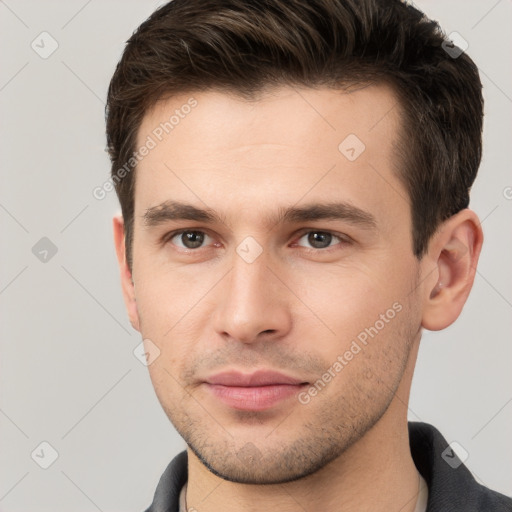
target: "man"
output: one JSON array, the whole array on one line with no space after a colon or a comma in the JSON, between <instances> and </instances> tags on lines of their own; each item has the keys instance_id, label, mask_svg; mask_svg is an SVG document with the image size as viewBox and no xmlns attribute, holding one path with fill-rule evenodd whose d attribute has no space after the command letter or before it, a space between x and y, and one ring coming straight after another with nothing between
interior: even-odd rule
<instances>
[{"instance_id":1,"label":"man","mask_svg":"<svg viewBox=\"0 0 512 512\"><path fill-rule=\"evenodd\" d=\"M130 38L110 85L107 109L107 134L114 181L123 212L113 223L124 297L130 320L143 337L150 375L160 403L188 447L164 471L149 511L311 510L368 511L512 510L512 499L478 485L439 432L428 424L407 422L407 404L422 329L442 330L457 320L472 286L483 238L479 220L468 207L470 190L480 162L483 101L477 68L470 58L444 38L438 26L410 5L390 0L175 0L158 9Z\"/></svg>"}]
</instances>

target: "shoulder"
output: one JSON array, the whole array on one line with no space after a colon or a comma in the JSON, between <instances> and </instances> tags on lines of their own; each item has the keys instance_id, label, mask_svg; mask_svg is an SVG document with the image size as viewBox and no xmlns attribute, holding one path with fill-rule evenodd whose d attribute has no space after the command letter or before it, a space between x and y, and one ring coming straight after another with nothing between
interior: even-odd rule
<instances>
[{"instance_id":1,"label":"shoulder","mask_svg":"<svg viewBox=\"0 0 512 512\"><path fill-rule=\"evenodd\" d=\"M165 470L160 479L155 492L152 504L147 508L145 512L178 512L179 508L179 495L182 487L187 482L188 474L188 459L187 452L183 451L176 456L168 465Z\"/></svg>"},{"instance_id":2,"label":"shoulder","mask_svg":"<svg viewBox=\"0 0 512 512\"><path fill-rule=\"evenodd\" d=\"M429 494L427 512L448 511L480 512L481 511L512 512L512 499L478 483L468 469L442 435L436 428L429 424L417 422L409 422L409 438L412 457L418 469L428 484Z\"/></svg>"}]
</instances>

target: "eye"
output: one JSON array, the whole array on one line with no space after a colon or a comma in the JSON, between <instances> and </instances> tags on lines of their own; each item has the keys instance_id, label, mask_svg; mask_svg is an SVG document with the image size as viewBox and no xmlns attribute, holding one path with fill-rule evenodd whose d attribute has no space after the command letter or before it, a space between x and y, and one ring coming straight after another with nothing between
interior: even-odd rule
<instances>
[{"instance_id":1,"label":"eye","mask_svg":"<svg viewBox=\"0 0 512 512\"><path fill-rule=\"evenodd\" d=\"M297 245L304 246L300 241L304 241L311 246L307 248L320 249L325 249L333 246L330 244L333 242L341 243L348 241L330 232L320 231L310 231L306 233L298 240Z\"/></svg>"},{"instance_id":2,"label":"eye","mask_svg":"<svg viewBox=\"0 0 512 512\"><path fill-rule=\"evenodd\" d=\"M341 235L337 235L331 232L325 231L308 231L301 236L295 245L301 246L313 250L325 250L340 244L349 243L349 241ZM212 238L205 232L197 230L184 230L172 233L167 237L167 241L179 248L186 250L196 250L204 247L212 243Z\"/></svg>"},{"instance_id":3,"label":"eye","mask_svg":"<svg viewBox=\"0 0 512 512\"><path fill-rule=\"evenodd\" d=\"M210 239L209 235L201 231L191 230L186 230L169 235L168 241L181 248L184 249L192 250L200 248L207 239Z\"/></svg>"}]
</instances>

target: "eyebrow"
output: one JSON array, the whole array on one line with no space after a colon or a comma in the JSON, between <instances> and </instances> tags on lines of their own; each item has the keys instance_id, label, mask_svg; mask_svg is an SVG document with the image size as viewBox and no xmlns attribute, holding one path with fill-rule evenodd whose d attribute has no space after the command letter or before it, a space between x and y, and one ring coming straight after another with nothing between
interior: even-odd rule
<instances>
[{"instance_id":1,"label":"eyebrow","mask_svg":"<svg viewBox=\"0 0 512 512\"><path fill-rule=\"evenodd\" d=\"M265 218L266 225L271 226L284 223L292 223L309 222L321 220L341 220L360 227L368 229L376 228L377 223L375 217L370 213L346 202L331 202L327 203L313 203L298 207L280 207L275 214ZM149 227L157 226L170 221L181 220L197 221L211 224L218 223L228 225L225 217L220 215L210 208L199 208L190 204L169 200L158 205L147 209L143 216L144 224Z\"/></svg>"}]
</instances>

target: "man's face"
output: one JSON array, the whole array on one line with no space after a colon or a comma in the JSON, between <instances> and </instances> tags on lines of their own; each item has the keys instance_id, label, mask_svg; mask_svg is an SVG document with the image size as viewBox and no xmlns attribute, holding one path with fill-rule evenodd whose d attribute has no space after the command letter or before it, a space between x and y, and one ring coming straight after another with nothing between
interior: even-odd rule
<instances>
[{"instance_id":1,"label":"man's face","mask_svg":"<svg viewBox=\"0 0 512 512\"><path fill-rule=\"evenodd\" d=\"M165 412L192 450L213 472L229 480L252 483L274 483L292 480L316 471L340 455L371 428L388 409L404 373L412 343L418 340L421 317L418 262L412 253L411 220L407 192L394 173L399 164L393 150L400 124L395 96L384 86L372 86L349 94L340 91L281 88L253 103L219 92L204 92L163 101L144 118L138 137L138 148L151 137L158 143L138 165L136 180L133 256L133 277L140 329L148 351L159 356L148 366L154 387ZM153 131L178 110L182 114L170 133L158 141ZM192 208L209 211L213 219L198 215ZM198 105L182 109L192 96Z\"/></svg>"}]
</instances>

